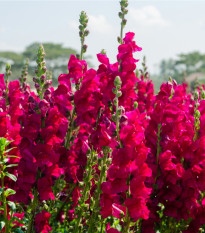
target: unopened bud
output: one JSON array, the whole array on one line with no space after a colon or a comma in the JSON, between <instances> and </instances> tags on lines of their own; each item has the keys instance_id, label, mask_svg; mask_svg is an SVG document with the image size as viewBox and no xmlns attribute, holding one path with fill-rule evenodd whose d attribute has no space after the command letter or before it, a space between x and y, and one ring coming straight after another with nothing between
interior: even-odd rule
<instances>
[{"instance_id":1,"label":"unopened bud","mask_svg":"<svg viewBox=\"0 0 205 233\"><path fill-rule=\"evenodd\" d=\"M123 19L122 24L124 27L126 25L127 21L126 19Z\"/></svg>"},{"instance_id":2,"label":"unopened bud","mask_svg":"<svg viewBox=\"0 0 205 233\"><path fill-rule=\"evenodd\" d=\"M83 52L85 53L87 50L88 45L87 47L87 45L83 45Z\"/></svg>"},{"instance_id":3,"label":"unopened bud","mask_svg":"<svg viewBox=\"0 0 205 233\"><path fill-rule=\"evenodd\" d=\"M119 90L116 94L116 98L117 96L118 98L122 96L122 92L120 91Z\"/></svg>"},{"instance_id":4,"label":"unopened bud","mask_svg":"<svg viewBox=\"0 0 205 233\"><path fill-rule=\"evenodd\" d=\"M40 85L37 83L35 83L35 88L38 89L40 88Z\"/></svg>"},{"instance_id":5,"label":"unopened bud","mask_svg":"<svg viewBox=\"0 0 205 233\"><path fill-rule=\"evenodd\" d=\"M45 75L42 75L40 79L43 81L47 78L46 77Z\"/></svg>"},{"instance_id":6,"label":"unopened bud","mask_svg":"<svg viewBox=\"0 0 205 233\"><path fill-rule=\"evenodd\" d=\"M121 19L123 18L123 16L122 12L119 12L118 14Z\"/></svg>"},{"instance_id":7,"label":"unopened bud","mask_svg":"<svg viewBox=\"0 0 205 233\"><path fill-rule=\"evenodd\" d=\"M33 77L33 82L37 83L36 82L38 81L36 77Z\"/></svg>"},{"instance_id":8,"label":"unopened bud","mask_svg":"<svg viewBox=\"0 0 205 233\"><path fill-rule=\"evenodd\" d=\"M84 33L85 36L88 36L89 34L89 30L86 29Z\"/></svg>"},{"instance_id":9,"label":"unopened bud","mask_svg":"<svg viewBox=\"0 0 205 233\"><path fill-rule=\"evenodd\" d=\"M200 114L199 110L196 110L195 112L195 116L198 118L200 118Z\"/></svg>"},{"instance_id":10,"label":"unopened bud","mask_svg":"<svg viewBox=\"0 0 205 233\"><path fill-rule=\"evenodd\" d=\"M6 67L6 71L10 70L11 69L11 65L9 64L7 64Z\"/></svg>"},{"instance_id":11,"label":"unopened bud","mask_svg":"<svg viewBox=\"0 0 205 233\"><path fill-rule=\"evenodd\" d=\"M45 66L43 66L42 69L45 73L47 69L47 67Z\"/></svg>"},{"instance_id":12,"label":"unopened bud","mask_svg":"<svg viewBox=\"0 0 205 233\"><path fill-rule=\"evenodd\" d=\"M198 91L195 91L194 94L195 99L199 100L197 99L199 99L199 95Z\"/></svg>"},{"instance_id":13,"label":"unopened bud","mask_svg":"<svg viewBox=\"0 0 205 233\"><path fill-rule=\"evenodd\" d=\"M138 102L134 102L134 109L138 108Z\"/></svg>"},{"instance_id":14,"label":"unopened bud","mask_svg":"<svg viewBox=\"0 0 205 233\"><path fill-rule=\"evenodd\" d=\"M113 100L114 105L117 106L118 104L118 99L115 97Z\"/></svg>"},{"instance_id":15,"label":"unopened bud","mask_svg":"<svg viewBox=\"0 0 205 233\"><path fill-rule=\"evenodd\" d=\"M117 39L118 43L121 43L122 42L122 38L118 36Z\"/></svg>"},{"instance_id":16,"label":"unopened bud","mask_svg":"<svg viewBox=\"0 0 205 233\"><path fill-rule=\"evenodd\" d=\"M121 86L122 82L120 77L118 76L116 76L114 81L114 85L117 86L119 86L117 85Z\"/></svg>"},{"instance_id":17,"label":"unopened bud","mask_svg":"<svg viewBox=\"0 0 205 233\"><path fill-rule=\"evenodd\" d=\"M115 95L117 93L117 89L113 88L112 87L112 91Z\"/></svg>"},{"instance_id":18,"label":"unopened bud","mask_svg":"<svg viewBox=\"0 0 205 233\"><path fill-rule=\"evenodd\" d=\"M102 49L100 53L104 55L106 54L106 50L104 49Z\"/></svg>"}]
</instances>

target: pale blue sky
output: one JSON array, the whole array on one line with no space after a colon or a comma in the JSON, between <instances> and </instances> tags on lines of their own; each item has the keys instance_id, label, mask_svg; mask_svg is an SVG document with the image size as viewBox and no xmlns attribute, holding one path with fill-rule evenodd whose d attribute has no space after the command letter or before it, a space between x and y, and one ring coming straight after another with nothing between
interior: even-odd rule
<instances>
[{"instance_id":1,"label":"pale blue sky","mask_svg":"<svg viewBox=\"0 0 205 233\"><path fill-rule=\"evenodd\" d=\"M52 42L61 43L66 46L72 47L79 50L80 44L77 27L78 23L79 15L82 10L86 11L89 17L89 24L90 34L85 42L89 45L87 54L92 55L92 63L96 65L98 64L95 54L99 52L104 48L107 52L108 57L110 57L111 62L115 62L118 44L116 40L120 30L120 21L118 14L120 7L118 0L111 0L107 1L95 0L73 1L69 0L59 1L17 1L4 1L0 0L0 51L8 50L21 51L28 45L33 42ZM139 58L146 54L149 67L151 71L155 72L161 59L165 58L174 57L180 53L185 53L197 50L205 54L205 0L194 0L160 1L154 0L150 1L146 0L141 1L135 0L130 0L128 10L128 23L124 32L132 31L136 34L135 38L137 45L144 49L135 56Z\"/></svg>"}]
</instances>

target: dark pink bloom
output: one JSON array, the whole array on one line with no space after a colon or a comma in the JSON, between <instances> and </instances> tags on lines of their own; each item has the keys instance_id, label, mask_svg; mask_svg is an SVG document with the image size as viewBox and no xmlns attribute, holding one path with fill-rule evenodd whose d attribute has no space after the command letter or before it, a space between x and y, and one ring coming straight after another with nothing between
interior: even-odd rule
<instances>
[{"instance_id":1,"label":"dark pink bloom","mask_svg":"<svg viewBox=\"0 0 205 233\"><path fill-rule=\"evenodd\" d=\"M35 218L35 224L36 232L39 233L47 233L52 231L52 229L49 225L49 221L48 223L50 216L51 218L51 214L47 212L44 209L42 212L37 214Z\"/></svg>"}]
</instances>

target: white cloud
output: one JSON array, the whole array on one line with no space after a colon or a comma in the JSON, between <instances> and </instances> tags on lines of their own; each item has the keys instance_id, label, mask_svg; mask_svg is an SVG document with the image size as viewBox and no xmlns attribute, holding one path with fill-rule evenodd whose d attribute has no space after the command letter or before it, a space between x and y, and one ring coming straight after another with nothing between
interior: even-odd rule
<instances>
[{"instance_id":1,"label":"white cloud","mask_svg":"<svg viewBox=\"0 0 205 233\"><path fill-rule=\"evenodd\" d=\"M69 22L69 24L70 28L71 28L77 31L78 29L79 23L76 21L73 20Z\"/></svg>"},{"instance_id":2,"label":"white cloud","mask_svg":"<svg viewBox=\"0 0 205 233\"><path fill-rule=\"evenodd\" d=\"M95 16L91 15L87 16L89 17L88 26L89 27L91 31L96 32L101 34L105 34L109 33L113 30L111 24L109 24L105 17L102 15Z\"/></svg>"},{"instance_id":3,"label":"white cloud","mask_svg":"<svg viewBox=\"0 0 205 233\"><path fill-rule=\"evenodd\" d=\"M0 29L0 33L5 33L6 31L5 27L1 26Z\"/></svg>"},{"instance_id":4,"label":"white cloud","mask_svg":"<svg viewBox=\"0 0 205 233\"><path fill-rule=\"evenodd\" d=\"M205 24L205 22L203 20L199 20L198 23L199 26L203 28L204 28Z\"/></svg>"},{"instance_id":5,"label":"white cloud","mask_svg":"<svg viewBox=\"0 0 205 233\"><path fill-rule=\"evenodd\" d=\"M131 8L129 11L130 15L133 19L137 25L146 26L167 26L171 23L163 18L161 15L160 11L154 6L150 5L144 7L136 9L135 8Z\"/></svg>"},{"instance_id":6,"label":"white cloud","mask_svg":"<svg viewBox=\"0 0 205 233\"><path fill-rule=\"evenodd\" d=\"M102 34L106 34L112 32L113 29L112 26L111 26L103 15L93 16L95 15L89 15L88 18L88 28L90 31L91 32L96 32ZM76 21L70 21L69 24L70 27L75 30L78 31L78 29L79 23Z\"/></svg>"}]
</instances>

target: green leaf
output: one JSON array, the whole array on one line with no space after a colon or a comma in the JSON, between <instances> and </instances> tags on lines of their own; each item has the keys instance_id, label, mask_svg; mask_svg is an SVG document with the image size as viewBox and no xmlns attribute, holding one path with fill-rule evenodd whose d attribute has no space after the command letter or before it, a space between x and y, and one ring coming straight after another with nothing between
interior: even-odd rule
<instances>
[{"instance_id":1,"label":"green leaf","mask_svg":"<svg viewBox=\"0 0 205 233\"><path fill-rule=\"evenodd\" d=\"M2 137L0 137L0 143L1 145L5 145L6 141L6 138Z\"/></svg>"},{"instance_id":2,"label":"green leaf","mask_svg":"<svg viewBox=\"0 0 205 233\"><path fill-rule=\"evenodd\" d=\"M19 219L19 218L15 216L11 219L14 221L17 221L22 224L25 225L25 222Z\"/></svg>"},{"instance_id":3,"label":"green leaf","mask_svg":"<svg viewBox=\"0 0 205 233\"><path fill-rule=\"evenodd\" d=\"M6 146L7 146L13 141L10 141L6 140L5 145Z\"/></svg>"},{"instance_id":4,"label":"green leaf","mask_svg":"<svg viewBox=\"0 0 205 233\"><path fill-rule=\"evenodd\" d=\"M17 192L15 190L8 188L4 193L5 196L7 197L11 195L13 195Z\"/></svg>"},{"instance_id":5,"label":"green leaf","mask_svg":"<svg viewBox=\"0 0 205 233\"><path fill-rule=\"evenodd\" d=\"M15 183L17 181L17 177L14 175L10 173L6 172L5 175L6 176L13 180Z\"/></svg>"},{"instance_id":6,"label":"green leaf","mask_svg":"<svg viewBox=\"0 0 205 233\"><path fill-rule=\"evenodd\" d=\"M2 230L5 225L5 222L1 221L0 224L0 230Z\"/></svg>"},{"instance_id":7,"label":"green leaf","mask_svg":"<svg viewBox=\"0 0 205 233\"><path fill-rule=\"evenodd\" d=\"M0 195L1 195L4 189L2 188L0 188Z\"/></svg>"},{"instance_id":8,"label":"green leaf","mask_svg":"<svg viewBox=\"0 0 205 233\"><path fill-rule=\"evenodd\" d=\"M18 164L10 164L6 166L7 168L12 167L18 166Z\"/></svg>"},{"instance_id":9,"label":"green leaf","mask_svg":"<svg viewBox=\"0 0 205 233\"><path fill-rule=\"evenodd\" d=\"M24 233L20 228L16 228L14 231L14 233Z\"/></svg>"},{"instance_id":10,"label":"green leaf","mask_svg":"<svg viewBox=\"0 0 205 233\"><path fill-rule=\"evenodd\" d=\"M0 195L1 195L4 189L2 188L0 188Z\"/></svg>"},{"instance_id":11,"label":"green leaf","mask_svg":"<svg viewBox=\"0 0 205 233\"><path fill-rule=\"evenodd\" d=\"M9 206L10 206L14 213L16 210L16 204L14 202L10 201L7 202Z\"/></svg>"},{"instance_id":12,"label":"green leaf","mask_svg":"<svg viewBox=\"0 0 205 233\"><path fill-rule=\"evenodd\" d=\"M14 149L15 148L17 147L13 147L11 148L6 150L5 153L7 153Z\"/></svg>"},{"instance_id":13,"label":"green leaf","mask_svg":"<svg viewBox=\"0 0 205 233\"><path fill-rule=\"evenodd\" d=\"M20 158L18 156L12 155L6 155L5 158L13 157L16 158Z\"/></svg>"}]
</instances>

